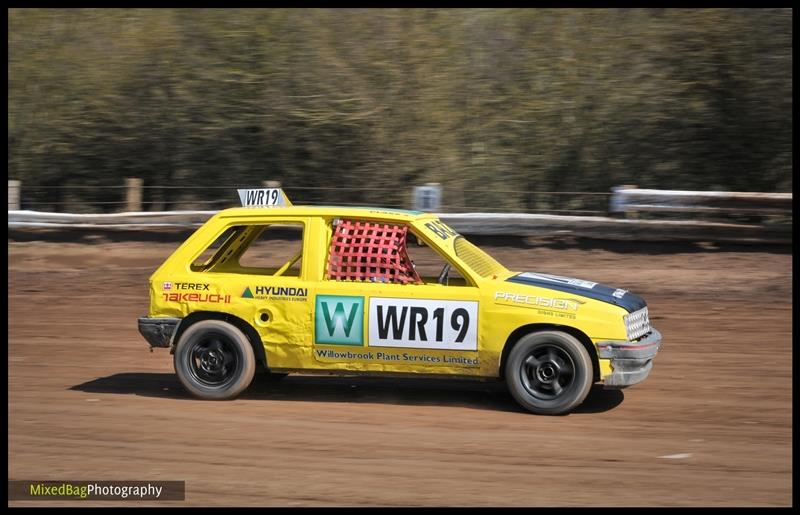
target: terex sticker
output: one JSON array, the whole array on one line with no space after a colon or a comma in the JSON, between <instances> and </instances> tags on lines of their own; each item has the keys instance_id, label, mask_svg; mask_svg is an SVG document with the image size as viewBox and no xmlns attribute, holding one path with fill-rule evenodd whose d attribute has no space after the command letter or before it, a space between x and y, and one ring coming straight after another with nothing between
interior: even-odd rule
<instances>
[{"instance_id":1,"label":"terex sticker","mask_svg":"<svg viewBox=\"0 0 800 515\"><path fill-rule=\"evenodd\" d=\"M363 346L364 297L358 296L317 295L315 307L315 343L320 344Z\"/></svg>"},{"instance_id":2,"label":"terex sticker","mask_svg":"<svg viewBox=\"0 0 800 515\"><path fill-rule=\"evenodd\" d=\"M380 298L371 298L369 309L369 335L368 346L373 347L391 347L477 351L478 301L456 301Z\"/></svg>"}]
</instances>

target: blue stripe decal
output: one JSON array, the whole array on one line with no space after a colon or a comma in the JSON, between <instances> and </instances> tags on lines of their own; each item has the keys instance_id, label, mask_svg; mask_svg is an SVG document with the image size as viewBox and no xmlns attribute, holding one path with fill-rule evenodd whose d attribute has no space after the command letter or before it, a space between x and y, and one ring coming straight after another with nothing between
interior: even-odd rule
<instances>
[{"instance_id":1,"label":"blue stripe decal","mask_svg":"<svg viewBox=\"0 0 800 515\"><path fill-rule=\"evenodd\" d=\"M588 281L544 274L535 274L521 273L506 280L510 282L529 285L573 294L605 302L622 307L629 312L633 312L643 308L647 305L644 299L628 291L621 290L605 285ZM615 292L620 296L615 296Z\"/></svg>"}]
</instances>

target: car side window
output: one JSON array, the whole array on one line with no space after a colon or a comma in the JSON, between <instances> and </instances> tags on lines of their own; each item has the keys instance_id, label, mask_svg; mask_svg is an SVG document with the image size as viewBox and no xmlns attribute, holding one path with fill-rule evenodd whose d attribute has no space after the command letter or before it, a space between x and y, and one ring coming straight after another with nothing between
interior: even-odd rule
<instances>
[{"instance_id":1,"label":"car side window","mask_svg":"<svg viewBox=\"0 0 800 515\"><path fill-rule=\"evenodd\" d=\"M451 261L446 259L430 246L420 237L411 231L409 231L408 240L408 253L415 268L425 284L443 284L447 286L471 286L470 282L461 274L457 267L454 266Z\"/></svg>"},{"instance_id":2,"label":"car side window","mask_svg":"<svg viewBox=\"0 0 800 515\"><path fill-rule=\"evenodd\" d=\"M402 284L418 284L422 282L419 276L415 271L406 251L406 239L408 228L400 224L347 219L337 219L332 222L333 228L328 254L325 280L375 282Z\"/></svg>"},{"instance_id":3,"label":"car side window","mask_svg":"<svg viewBox=\"0 0 800 515\"><path fill-rule=\"evenodd\" d=\"M333 226L326 267L325 279L335 281L354 281L399 284L440 284L458 286L468 285L467 281L459 274L458 270L441 257L437 252L428 247L422 247L420 240L406 224L344 219L337 219L332 222Z\"/></svg>"},{"instance_id":4,"label":"car side window","mask_svg":"<svg viewBox=\"0 0 800 515\"><path fill-rule=\"evenodd\" d=\"M234 226L226 229L209 245L205 248L201 254L194 259L190 267L192 271L197 272L207 271L221 260L222 256L231 248L233 243L242 236L246 226Z\"/></svg>"},{"instance_id":5,"label":"car side window","mask_svg":"<svg viewBox=\"0 0 800 515\"><path fill-rule=\"evenodd\" d=\"M299 222L281 222L281 223L238 226L231 228L231 234L225 238L227 231L210 246L192 266L192 270L215 273L235 273L290 277L300 277L302 263L304 226ZM224 240L208 261L202 261L204 255L220 241Z\"/></svg>"}]
</instances>

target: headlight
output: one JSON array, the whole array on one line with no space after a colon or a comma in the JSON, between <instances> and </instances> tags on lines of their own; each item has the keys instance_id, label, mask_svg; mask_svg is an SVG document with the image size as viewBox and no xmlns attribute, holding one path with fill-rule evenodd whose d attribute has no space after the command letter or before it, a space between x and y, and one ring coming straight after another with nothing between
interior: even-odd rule
<instances>
[{"instance_id":1,"label":"headlight","mask_svg":"<svg viewBox=\"0 0 800 515\"><path fill-rule=\"evenodd\" d=\"M644 308L624 316L624 320L627 336L629 341L635 341L649 333L651 331L648 312L648 308L644 306Z\"/></svg>"}]
</instances>

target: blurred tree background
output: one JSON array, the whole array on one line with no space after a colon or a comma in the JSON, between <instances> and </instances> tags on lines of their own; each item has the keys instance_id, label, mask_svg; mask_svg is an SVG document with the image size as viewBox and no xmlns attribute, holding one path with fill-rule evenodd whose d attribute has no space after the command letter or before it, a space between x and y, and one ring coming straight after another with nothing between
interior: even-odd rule
<instances>
[{"instance_id":1,"label":"blurred tree background","mask_svg":"<svg viewBox=\"0 0 800 515\"><path fill-rule=\"evenodd\" d=\"M23 197L56 210L70 204L97 211L111 208L101 202L122 200L124 190L95 188L121 185L124 177L142 177L149 209L167 209L222 197L227 205L237 202L234 194L213 187L256 186L263 180L280 180L292 199L309 202L347 202L407 206L410 186L440 181L449 209L492 206L527 210L545 203L527 191L608 192L613 185L630 184L652 188L745 191L791 191L792 181L792 9L536 9L270 10L206 9L9 9L9 20L8 178L23 180Z\"/></svg>"}]
</instances>

